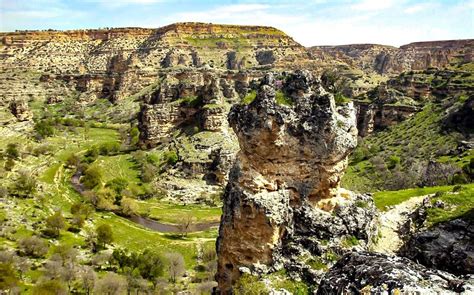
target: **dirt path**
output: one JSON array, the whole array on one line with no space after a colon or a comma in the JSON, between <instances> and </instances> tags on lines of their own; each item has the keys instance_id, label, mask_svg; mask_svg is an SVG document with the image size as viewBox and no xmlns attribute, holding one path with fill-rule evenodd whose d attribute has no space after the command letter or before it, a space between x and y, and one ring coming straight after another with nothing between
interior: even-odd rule
<instances>
[{"instance_id":1,"label":"dirt path","mask_svg":"<svg viewBox=\"0 0 474 295\"><path fill-rule=\"evenodd\" d=\"M380 221L381 224L379 229L381 236L372 250L381 253L392 254L399 250L403 242L397 232L400 227L406 222L409 216L423 201L428 195L423 195L425 196L413 197L404 202L394 206L394 208L381 214Z\"/></svg>"}]
</instances>

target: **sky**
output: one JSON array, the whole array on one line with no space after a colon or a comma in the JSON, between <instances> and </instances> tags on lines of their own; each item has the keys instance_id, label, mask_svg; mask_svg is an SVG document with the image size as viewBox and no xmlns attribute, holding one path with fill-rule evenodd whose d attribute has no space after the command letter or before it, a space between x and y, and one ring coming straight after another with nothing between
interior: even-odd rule
<instances>
[{"instance_id":1,"label":"sky","mask_svg":"<svg viewBox=\"0 0 474 295\"><path fill-rule=\"evenodd\" d=\"M446 0L432 1L394 0L303 0L282 1L256 0L252 1L242 0L219 1L215 0L92 0L0 0L0 31L52 29L62 30L113 27L140 27L155 28L177 22L201 22L221 24L258 25L273 26L283 31L305 46L350 44L359 43L373 43L398 46L417 41L460 39L474 39L474 0Z\"/></svg>"}]
</instances>

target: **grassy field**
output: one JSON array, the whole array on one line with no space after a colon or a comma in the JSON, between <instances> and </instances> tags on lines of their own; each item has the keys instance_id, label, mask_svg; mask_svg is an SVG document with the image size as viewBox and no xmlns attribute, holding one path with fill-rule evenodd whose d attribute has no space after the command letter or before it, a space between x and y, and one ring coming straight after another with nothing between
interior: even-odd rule
<instances>
[{"instance_id":1,"label":"grassy field","mask_svg":"<svg viewBox=\"0 0 474 295\"><path fill-rule=\"evenodd\" d=\"M192 216L194 222L200 223L217 222L220 220L221 212L221 207L208 207L201 205L182 205L164 202L157 200L149 200L145 201L139 201L139 213L146 213L151 218L164 223L178 224L183 217Z\"/></svg>"}]
</instances>

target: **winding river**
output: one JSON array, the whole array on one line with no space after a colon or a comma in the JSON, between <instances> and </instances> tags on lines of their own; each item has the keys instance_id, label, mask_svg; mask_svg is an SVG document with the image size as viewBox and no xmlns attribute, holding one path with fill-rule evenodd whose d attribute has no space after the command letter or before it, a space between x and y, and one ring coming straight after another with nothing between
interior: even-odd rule
<instances>
[{"instance_id":1,"label":"winding river","mask_svg":"<svg viewBox=\"0 0 474 295\"><path fill-rule=\"evenodd\" d=\"M125 218L148 229L159 232L164 233L180 233L181 231L180 226L173 224L164 223L151 219L136 215L123 218ZM86 190L84 186L80 181L80 177L82 176L82 171L77 170L71 178L70 182L72 186L76 191L82 195L85 190ZM188 232L204 231L214 227L218 227L220 222L209 222L207 223L199 223L191 224Z\"/></svg>"}]
</instances>

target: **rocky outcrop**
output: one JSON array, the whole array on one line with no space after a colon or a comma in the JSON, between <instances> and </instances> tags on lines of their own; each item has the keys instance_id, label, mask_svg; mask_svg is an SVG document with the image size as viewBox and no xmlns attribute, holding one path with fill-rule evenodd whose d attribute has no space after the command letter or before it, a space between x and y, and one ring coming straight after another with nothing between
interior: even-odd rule
<instances>
[{"instance_id":1,"label":"rocky outcrop","mask_svg":"<svg viewBox=\"0 0 474 295\"><path fill-rule=\"evenodd\" d=\"M474 278L472 277L466 280L461 280L454 276L444 272L428 269L405 258L376 253L358 252L347 253L342 259L340 259L336 264L323 278L317 292L318 295L335 294L430 294L471 294L474 290Z\"/></svg>"},{"instance_id":2,"label":"rocky outcrop","mask_svg":"<svg viewBox=\"0 0 474 295\"><path fill-rule=\"evenodd\" d=\"M456 219L439 224L430 228L415 232L400 250L400 254L431 268L439 269L450 272L457 275L474 274L474 226L472 216L474 213L471 211L465 219Z\"/></svg>"},{"instance_id":3,"label":"rocky outcrop","mask_svg":"<svg viewBox=\"0 0 474 295\"><path fill-rule=\"evenodd\" d=\"M240 148L235 165L231 170L224 197L223 211L217 244L218 260L217 279L221 293L229 292L242 271L259 273L273 271L284 266L288 269L303 270L306 281L317 282L319 271L311 267L311 257L324 254L328 244L342 251L344 241L349 238L355 239L362 249L367 246L374 228L375 209L370 197L341 191L339 187L340 179L347 165L347 156L356 146L355 112L352 103L337 108L333 96L323 89L319 80L314 78L307 72L299 71L286 77L280 91L276 86L275 80L271 74L266 75L259 88L256 99L248 105L234 105L229 114L229 122L238 137Z\"/></svg>"},{"instance_id":4,"label":"rocky outcrop","mask_svg":"<svg viewBox=\"0 0 474 295\"><path fill-rule=\"evenodd\" d=\"M467 40L457 40L439 41L410 43L399 48L388 46L373 44L357 44L337 46L319 46L309 49L316 52L322 51L327 54L350 65L365 71L373 71L382 74L398 74L406 71L417 70L425 70L429 68L444 68L454 63L467 62L473 62L473 56L474 40L471 39Z\"/></svg>"},{"instance_id":5,"label":"rocky outcrop","mask_svg":"<svg viewBox=\"0 0 474 295\"><path fill-rule=\"evenodd\" d=\"M22 100L13 100L15 101L11 101L9 107L12 114L16 117L18 121L27 121L32 119L33 115L29 108L28 104L26 101Z\"/></svg>"}]
</instances>

